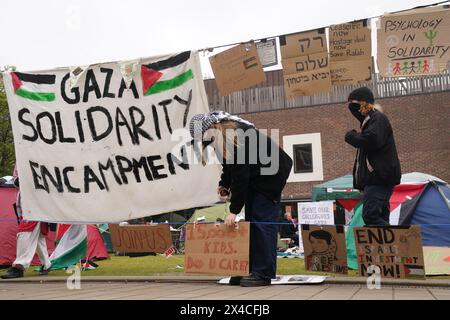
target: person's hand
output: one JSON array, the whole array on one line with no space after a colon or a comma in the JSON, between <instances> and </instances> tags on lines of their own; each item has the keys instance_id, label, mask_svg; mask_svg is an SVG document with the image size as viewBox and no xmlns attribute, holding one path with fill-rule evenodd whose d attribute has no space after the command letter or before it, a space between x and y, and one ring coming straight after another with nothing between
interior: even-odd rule
<instances>
[{"instance_id":1,"label":"person's hand","mask_svg":"<svg viewBox=\"0 0 450 320\"><path fill-rule=\"evenodd\" d=\"M347 142L352 139L355 134L357 134L357 132L354 128L353 130L348 131L345 136L345 141Z\"/></svg>"},{"instance_id":2,"label":"person's hand","mask_svg":"<svg viewBox=\"0 0 450 320\"><path fill-rule=\"evenodd\" d=\"M225 202L228 200L230 194L229 190L221 186L217 189L218 198L219 196L220 201Z\"/></svg>"},{"instance_id":3,"label":"person's hand","mask_svg":"<svg viewBox=\"0 0 450 320\"><path fill-rule=\"evenodd\" d=\"M235 225L236 215L232 213L231 213L226 217L225 222L226 226L230 227L234 227Z\"/></svg>"}]
</instances>

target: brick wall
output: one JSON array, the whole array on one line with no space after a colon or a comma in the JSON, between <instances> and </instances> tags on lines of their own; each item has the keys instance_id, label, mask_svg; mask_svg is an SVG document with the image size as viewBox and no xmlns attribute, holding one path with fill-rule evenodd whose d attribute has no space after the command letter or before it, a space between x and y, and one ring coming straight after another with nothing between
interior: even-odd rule
<instances>
[{"instance_id":1,"label":"brick wall","mask_svg":"<svg viewBox=\"0 0 450 320\"><path fill-rule=\"evenodd\" d=\"M393 129L403 173L414 172L421 172L434 175L450 183L450 91L445 92L383 99L377 101L389 118ZM358 129L359 125L349 112L345 104L331 104L322 106L306 107L277 111L246 114L241 116L255 123L258 128L265 129L280 128L280 137L287 135L292 135L321 132L323 160L324 182L351 173L356 150L344 142L344 134L351 129ZM282 194L284 199L295 198L310 198L312 186L323 182L321 181L308 183L289 183Z\"/></svg>"}]
</instances>

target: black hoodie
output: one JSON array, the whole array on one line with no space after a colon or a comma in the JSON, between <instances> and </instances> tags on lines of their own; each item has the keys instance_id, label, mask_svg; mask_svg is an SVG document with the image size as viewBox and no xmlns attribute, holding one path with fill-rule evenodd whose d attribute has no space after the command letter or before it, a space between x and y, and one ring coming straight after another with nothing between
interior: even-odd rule
<instances>
[{"instance_id":1,"label":"black hoodie","mask_svg":"<svg viewBox=\"0 0 450 320\"><path fill-rule=\"evenodd\" d=\"M361 122L361 134L354 130L347 133L345 137L345 141L354 147L358 149L353 170L353 178L354 188L361 190L368 185L376 185L393 186L399 184L401 179L401 169L398 157L392 128L387 116L383 113L373 109L364 119L359 115L352 114Z\"/></svg>"},{"instance_id":2,"label":"black hoodie","mask_svg":"<svg viewBox=\"0 0 450 320\"><path fill-rule=\"evenodd\" d=\"M280 201L281 193L286 183L292 169L293 161L272 139L268 138L256 129L250 126L243 124L239 124L239 128L246 132L253 129L257 134L257 141L246 140L244 144L238 148L245 148L245 154L246 162L237 164L237 149L236 149L233 163L227 163L226 159L222 165L222 175L219 185L231 190L230 213L239 214L246 202L251 191L256 191L264 195L274 201ZM278 169L274 174L268 175L262 174L262 169L270 167L270 164L263 164L263 160L260 153L260 141L267 141L267 150L278 150L279 154L276 160L279 164ZM250 153L257 154L256 161L249 161L253 157L249 157Z\"/></svg>"}]
</instances>

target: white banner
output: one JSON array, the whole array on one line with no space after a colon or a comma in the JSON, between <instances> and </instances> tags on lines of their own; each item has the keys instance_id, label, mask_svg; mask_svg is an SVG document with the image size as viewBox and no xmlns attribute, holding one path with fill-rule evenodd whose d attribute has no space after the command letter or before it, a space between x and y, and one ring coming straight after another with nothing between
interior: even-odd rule
<instances>
[{"instance_id":1,"label":"white banner","mask_svg":"<svg viewBox=\"0 0 450 320\"><path fill-rule=\"evenodd\" d=\"M196 147L190 143L189 122L194 114L209 112L197 51L180 54L139 59L138 72L129 72L126 80L123 75L123 64L115 62L88 66L74 87L70 87L71 67L31 73L11 72L4 74L4 78L13 129L24 215L24 219L52 222L81 223L117 222L189 208L213 204L217 199L215 194L220 172L220 165L202 166Z\"/></svg>"},{"instance_id":2,"label":"white banner","mask_svg":"<svg viewBox=\"0 0 450 320\"><path fill-rule=\"evenodd\" d=\"M334 225L334 212L333 201L322 201L320 202L302 202L298 203L298 220L299 224L304 225Z\"/></svg>"}]
</instances>

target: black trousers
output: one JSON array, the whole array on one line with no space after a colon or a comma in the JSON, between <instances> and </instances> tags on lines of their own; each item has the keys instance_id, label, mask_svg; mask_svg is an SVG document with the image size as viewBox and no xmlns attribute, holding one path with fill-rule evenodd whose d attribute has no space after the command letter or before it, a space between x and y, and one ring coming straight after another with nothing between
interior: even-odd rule
<instances>
[{"instance_id":1,"label":"black trousers","mask_svg":"<svg viewBox=\"0 0 450 320\"><path fill-rule=\"evenodd\" d=\"M393 186L369 185L364 188L363 218L366 225L371 226L389 226L390 209L389 200L393 192Z\"/></svg>"},{"instance_id":2,"label":"black trousers","mask_svg":"<svg viewBox=\"0 0 450 320\"><path fill-rule=\"evenodd\" d=\"M271 224L268 222L277 222L280 209L280 200L274 201L259 193L252 190L247 199L245 211L246 216L246 220L251 222L250 233L250 273L257 278L266 279L272 279L276 278L277 249L278 229L277 224Z\"/></svg>"}]
</instances>

